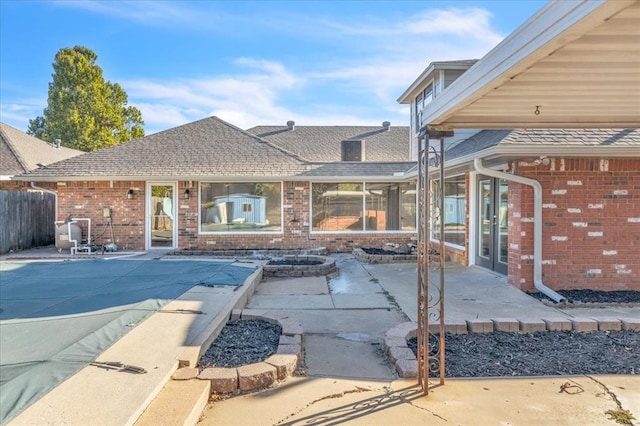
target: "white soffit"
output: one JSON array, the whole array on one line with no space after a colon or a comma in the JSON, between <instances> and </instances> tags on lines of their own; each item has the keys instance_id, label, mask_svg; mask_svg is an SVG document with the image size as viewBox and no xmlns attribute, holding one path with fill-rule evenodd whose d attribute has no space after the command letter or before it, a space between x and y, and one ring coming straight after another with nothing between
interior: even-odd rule
<instances>
[{"instance_id":1,"label":"white soffit","mask_svg":"<svg viewBox=\"0 0 640 426\"><path fill-rule=\"evenodd\" d=\"M425 108L423 124L450 126L456 128L640 128L640 0L583 0L551 2L521 26L453 83L437 98ZM536 107L540 113L535 115Z\"/></svg>"}]
</instances>

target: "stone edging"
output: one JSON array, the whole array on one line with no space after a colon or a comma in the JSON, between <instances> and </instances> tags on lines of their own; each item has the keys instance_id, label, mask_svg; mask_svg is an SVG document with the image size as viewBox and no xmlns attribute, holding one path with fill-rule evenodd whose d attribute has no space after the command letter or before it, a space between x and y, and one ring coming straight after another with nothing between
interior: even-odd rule
<instances>
[{"instance_id":1,"label":"stone edging","mask_svg":"<svg viewBox=\"0 0 640 426\"><path fill-rule=\"evenodd\" d=\"M313 261L320 261L323 263L316 265L271 265L267 264L263 265L263 275L266 277L294 277L321 276L335 274L337 273L337 268L335 259L323 256L309 255L303 255L299 256L295 255L287 255L282 258L286 260Z\"/></svg>"},{"instance_id":2,"label":"stone edging","mask_svg":"<svg viewBox=\"0 0 640 426\"><path fill-rule=\"evenodd\" d=\"M357 248L353 250L353 254L356 259L361 262L368 263L401 263L416 262L417 257L417 253L409 254L397 254L393 255L385 254L368 254L364 252L361 248Z\"/></svg>"},{"instance_id":3,"label":"stone edging","mask_svg":"<svg viewBox=\"0 0 640 426\"><path fill-rule=\"evenodd\" d=\"M520 320L509 318L498 318L494 319L478 319L446 324L445 331L452 334L481 333L490 333L494 331L517 332L556 331L567 331L571 330L579 332L602 331L608 330L613 331L618 331L622 330L640 332L640 320L630 320L614 318L604 318L600 319L584 318L545 320ZM417 335L417 324L412 322L406 322L390 329L386 333L384 339L384 352L394 367L399 376L403 378L412 378L417 377L418 363L413 351L408 347L407 340ZM438 330L439 324L429 328L434 332Z\"/></svg>"},{"instance_id":4,"label":"stone edging","mask_svg":"<svg viewBox=\"0 0 640 426\"><path fill-rule=\"evenodd\" d=\"M196 367L186 367L178 369L172 376L172 380L209 380L211 384L211 394L232 393L237 391L246 392L255 391L269 387L277 381L287 380L302 362L303 358L302 343L303 331L300 324L292 320L279 316L275 313L248 309L233 309L230 320L246 320L257 319L280 325L282 332L277 352L264 361L235 368L209 367L201 370Z\"/></svg>"}]
</instances>

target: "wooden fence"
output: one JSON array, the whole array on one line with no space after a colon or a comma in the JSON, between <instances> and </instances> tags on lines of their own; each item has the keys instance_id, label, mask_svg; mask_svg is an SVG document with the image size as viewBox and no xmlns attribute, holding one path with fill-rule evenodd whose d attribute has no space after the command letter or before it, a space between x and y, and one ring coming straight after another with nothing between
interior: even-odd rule
<instances>
[{"instance_id":1,"label":"wooden fence","mask_svg":"<svg viewBox=\"0 0 640 426\"><path fill-rule=\"evenodd\" d=\"M55 243L55 196L49 193L35 192L0 191L0 254L36 247L48 246Z\"/></svg>"}]
</instances>

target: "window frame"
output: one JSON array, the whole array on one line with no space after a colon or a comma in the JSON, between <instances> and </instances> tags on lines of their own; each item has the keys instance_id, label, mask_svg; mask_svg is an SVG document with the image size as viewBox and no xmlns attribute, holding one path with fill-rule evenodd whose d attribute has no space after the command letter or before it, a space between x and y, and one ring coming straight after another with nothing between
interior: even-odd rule
<instances>
[{"instance_id":1,"label":"window frame","mask_svg":"<svg viewBox=\"0 0 640 426\"><path fill-rule=\"evenodd\" d=\"M197 209L198 215L198 235L214 236L215 235L276 235L280 236L284 235L284 181L217 181L210 181L200 181L198 184L198 200ZM269 231L248 231L231 231L227 230L223 231L203 231L202 226L202 188L203 184L264 184L266 183L273 184L275 183L280 185L280 217L279 230Z\"/></svg>"},{"instance_id":2,"label":"window frame","mask_svg":"<svg viewBox=\"0 0 640 426\"><path fill-rule=\"evenodd\" d=\"M434 211L435 205L434 201L436 197L435 189L438 185L439 179L430 179L431 186L429 199L430 217L430 221L429 225L431 238L429 239L434 243L440 243L440 239L436 237L434 217L435 219ZM456 175L445 177L445 187L448 180L462 178L462 182L464 186L464 195L463 199L465 202L463 203L464 207L463 217L464 221L464 226L463 233L467 233L469 229L469 223L467 220L469 210L467 201L469 189L467 183L466 177L466 174ZM463 250L465 249L464 242L468 242L464 238L463 245L461 245L447 241L445 231L445 245L456 249ZM445 212L441 212L443 215ZM446 211L446 204L445 209Z\"/></svg>"},{"instance_id":3,"label":"window frame","mask_svg":"<svg viewBox=\"0 0 640 426\"><path fill-rule=\"evenodd\" d=\"M358 230L315 230L313 222L314 211L313 198L313 186L325 184L358 184L362 185L362 196L361 206L363 217L367 210L367 196L366 192L367 184L380 184L397 185L399 186L410 183L407 181L400 181L376 180L366 181L338 181L324 182L310 182L309 201L309 234L363 234L367 233L384 234L395 234L399 233L408 234L413 234L417 233L418 225L418 219L417 210L418 206L417 187L414 196L414 204L416 211L414 229L410 230L366 230L366 221L362 219L362 229Z\"/></svg>"}]
</instances>

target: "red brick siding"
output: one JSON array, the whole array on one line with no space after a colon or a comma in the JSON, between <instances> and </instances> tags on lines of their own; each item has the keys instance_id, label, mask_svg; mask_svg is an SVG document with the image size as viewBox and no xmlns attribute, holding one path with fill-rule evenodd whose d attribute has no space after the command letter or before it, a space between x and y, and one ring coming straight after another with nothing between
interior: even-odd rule
<instances>
[{"instance_id":1,"label":"red brick siding","mask_svg":"<svg viewBox=\"0 0 640 426\"><path fill-rule=\"evenodd\" d=\"M543 282L554 289L640 290L640 159L571 159L553 158L548 165L541 164L537 165L521 161L514 164L516 174L540 181L543 189ZM533 252L533 223L522 219L533 216L533 190L527 186L509 183L510 218L509 241L509 282L523 289L532 290L533 264L529 257Z\"/></svg>"},{"instance_id":2,"label":"red brick siding","mask_svg":"<svg viewBox=\"0 0 640 426\"><path fill-rule=\"evenodd\" d=\"M27 191L32 189L29 182L16 181L6 180L0 180L0 190L7 191Z\"/></svg>"},{"instance_id":3,"label":"red brick siding","mask_svg":"<svg viewBox=\"0 0 640 426\"><path fill-rule=\"evenodd\" d=\"M191 214L197 207L197 197L191 197L188 202L190 212L180 208L180 231L179 244L180 248L211 250L240 249L305 249L321 247L325 247L331 252L349 252L358 247L374 247L381 248L386 242L406 244L414 240L415 235L404 233L386 233L382 234L357 232L351 233L310 233L310 182L283 182L283 233L269 234L223 234L219 235L213 234L199 235L197 232L199 219L197 214ZM198 184L194 183L196 193Z\"/></svg>"},{"instance_id":4,"label":"red brick siding","mask_svg":"<svg viewBox=\"0 0 640 426\"><path fill-rule=\"evenodd\" d=\"M87 182L66 182L62 185L58 184L57 188L58 196L58 220L63 220L69 216L79 218L91 218L92 238L96 244L106 244L111 242L111 230L106 228L108 223L103 214L103 207L111 208L114 238L120 250L143 250L145 243L144 235L145 201L145 182L117 181L89 181ZM127 199L127 193L130 188L136 188L132 199Z\"/></svg>"},{"instance_id":5,"label":"red brick siding","mask_svg":"<svg viewBox=\"0 0 640 426\"><path fill-rule=\"evenodd\" d=\"M248 249L300 249L325 247L332 252L349 252L358 247L374 247L381 248L386 242L404 244L415 241L415 233L331 233L313 234L309 232L309 182L283 182L283 232L274 234L199 234L198 195L198 182L186 182L182 181L178 183L177 197L178 248L183 249L215 250ZM75 217L88 217L92 219L92 232L94 239L104 230L107 223L102 214L103 207L109 207L112 211L115 241L120 249L137 250L145 250L145 182L115 182L69 182L58 186L58 218ZM110 242L110 229L103 236L97 239L96 244L105 244ZM128 188L136 188L133 199L127 199ZM190 196L187 200L183 196L186 188L190 188Z\"/></svg>"}]
</instances>

